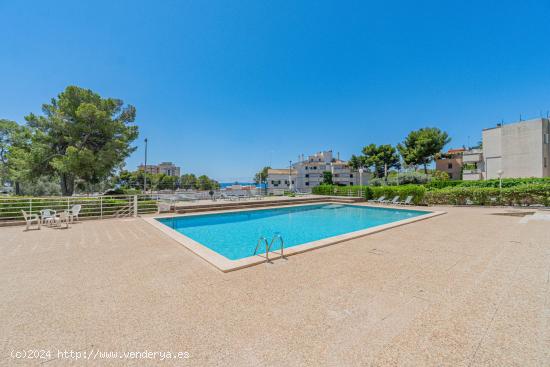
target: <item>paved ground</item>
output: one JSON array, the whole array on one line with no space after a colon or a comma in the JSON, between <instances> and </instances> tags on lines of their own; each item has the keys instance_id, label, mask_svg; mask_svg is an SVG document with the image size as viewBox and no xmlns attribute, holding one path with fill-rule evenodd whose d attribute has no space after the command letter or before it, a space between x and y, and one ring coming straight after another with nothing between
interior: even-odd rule
<instances>
[{"instance_id":1,"label":"paved ground","mask_svg":"<svg viewBox=\"0 0 550 367\"><path fill-rule=\"evenodd\" d=\"M43 365L75 365L310 366L394 366L550 366L550 227L547 221L529 221L522 225L518 217L491 215L505 209L448 208L448 214L278 261L272 265L262 265L226 274L220 272L140 219L124 219L84 222L66 230L46 229L24 232L22 227L0 228L0 365L37 365L44 360L17 360L10 357L12 351L50 349L53 359ZM165 361L128 359L84 361L61 359L60 351L188 351L189 359Z\"/></svg>"}]
</instances>

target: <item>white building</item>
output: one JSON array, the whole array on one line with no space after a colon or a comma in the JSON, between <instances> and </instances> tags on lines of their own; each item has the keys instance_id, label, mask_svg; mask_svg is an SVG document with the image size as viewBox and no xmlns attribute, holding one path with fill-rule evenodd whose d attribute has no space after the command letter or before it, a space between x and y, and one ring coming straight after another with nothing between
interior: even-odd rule
<instances>
[{"instance_id":1,"label":"white building","mask_svg":"<svg viewBox=\"0 0 550 367\"><path fill-rule=\"evenodd\" d=\"M496 127L483 130L483 148L484 170L485 179L499 178L499 170L504 178L527 177L550 177L549 161L550 157L550 146L549 142L550 124L548 118L538 118L512 124L500 125Z\"/></svg>"},{"instance_id":2,"label":"white building","mask_svg":"<svg viewBox=\"0 0 550 367\"><path fill-rule=\"evenodd\" d=\"M334 184L344 186L359 185L359 173L349 167L348 163L339 159L333 157L333 153L330 151L319 152L310 156L306 160L302 157L299 162L294 163L291 170L287 169L269 169L267 183L268 192L272 193L278 190L283 189L287 191L310 192L312 188L320 185L323 181L323 172L332 172L332 179ZM367 184L367 174L363 172L363 184Z\"/></svg>"}]
</instances>

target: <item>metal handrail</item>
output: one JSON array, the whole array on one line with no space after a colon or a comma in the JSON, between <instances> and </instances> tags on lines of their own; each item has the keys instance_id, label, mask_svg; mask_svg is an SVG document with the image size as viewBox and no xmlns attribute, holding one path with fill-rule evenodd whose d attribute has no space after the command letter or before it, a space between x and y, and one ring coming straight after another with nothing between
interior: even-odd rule
<instances>
[{"instance_id":1,"label":"metal handrail","mask_svg":"<svg viewBox=\"0 0 550 367\"><path fill-rule=\"evenodd\" d=\"M285 259L284 258L284 241L281 235L279 234L275 234L271 241L271 242L269 246L269 250L270 250L272 246L276 239L279 239L281 244L281 258Z\"/></svg>"},{"instance_id":2,"label":"metal handrail","mask_svg":"<svg viewBox=\"0 0 550 367\"><path fill-rule=\"evenodd\" d=\"M269 250L269 246L267 240L264 236L260 236L262 237L259 237L257 244L254 251L254 255L256 255L259 247L262 242L266 243L265 244L266 254L266 262L269 262L269 256L268 254Z\"/></svg>"},{"instance_id":3,"label":"metal handrail","mask_svg":"<svg viewBox=\"0 0 550 367\"><path fill-rule=\"evenodd\" d=\"M275 234L272 239L271 242L268 243L267 239L263 236L262 236L258 239L257 244L254 251L254 255L256 255L260 246L263 242L265 245L265 254L266 262L268 263L270 262L269 257L269 253L274 243L277 239L280 241L281 245L280 254L281 254L281 258L285 259L284 254L284 241L281 235L279 234Z\"/></svg>"}]
</instances>

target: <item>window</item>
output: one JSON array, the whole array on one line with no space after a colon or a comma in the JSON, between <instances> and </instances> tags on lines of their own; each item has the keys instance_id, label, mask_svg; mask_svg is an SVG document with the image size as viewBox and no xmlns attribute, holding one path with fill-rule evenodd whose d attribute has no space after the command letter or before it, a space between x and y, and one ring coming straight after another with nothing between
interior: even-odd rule
<instances>
[{"instance_id":1,"label":"window","mask_svg":"<svg viewBox=\"0 0 550 367\"><path fill-rule=\"evenodd\" d=\"M546 169L547 165L547 157L544 157L544 166Z\"/></svg>"},{"instance_id":2,"label":"window","mask_svg":"<svg viewBox=\"0 0 550 367\"><path fill-rule=\"evenodd\" d=\"M309 182L306 182L305 185L308 186L309 186Z\"/></svg>"},{"instance_id":3,"label":"window","mask_svg":"<svg viewBox=\"0 0 550 367\"><path fill-rule=\"evenodd\" d=\"M353 178L353 174L350 174L350 178Z\"/></svg>"},{"instance_id":4,"label":"window","mask_svg":"<svg viewBox=\"0 0 550 367\"><path fill-rule=\"evenodd\" d=\"M308 178L309 178L309 174L305 174L305 177Z\"/></svg>"},{"instance_id":5,"label":"window","mask_svg":"<svg viewBox=\"0 0 550 367\"><path fill-rule=\"evenodd\" d=\"M549 144L549 136L550 134L546 133L545 135L544 133L544 142L545 144Z\"/></svg>"},{"instance_id":6,"label":"window","mask_svg":"<svg viewBox=\"0 0 550 367\"><path fill-rule=\"evenodd\" d=\"M448 163L448 169L452 169L453 167L452 163Z\"/></svg>"}]
</instances>

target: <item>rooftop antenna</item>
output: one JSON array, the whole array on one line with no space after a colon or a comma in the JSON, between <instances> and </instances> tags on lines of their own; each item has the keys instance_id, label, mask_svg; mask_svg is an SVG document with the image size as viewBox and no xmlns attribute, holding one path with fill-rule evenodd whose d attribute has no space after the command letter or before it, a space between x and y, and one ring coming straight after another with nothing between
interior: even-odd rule
<instances>
[{"instance_id":1,"label":"rooftop antenna","mask_svg":"<svg viewBox=\"0 0 550 367\"><path fill-rule=\"evenodd\" d=\"M469 150L470 148L470 136L468 135L467 140L467 144Z\"/></svg>"},{"instance_id":2,"label":"rooftop antenna","mask_svg":"<svg viewBox=\"0 0 550 367\"><path fill-rule=\"evenodd\" d=\"M523 121L521 113L519 119L520 122Z\"/></svg>"}]
</instances>

